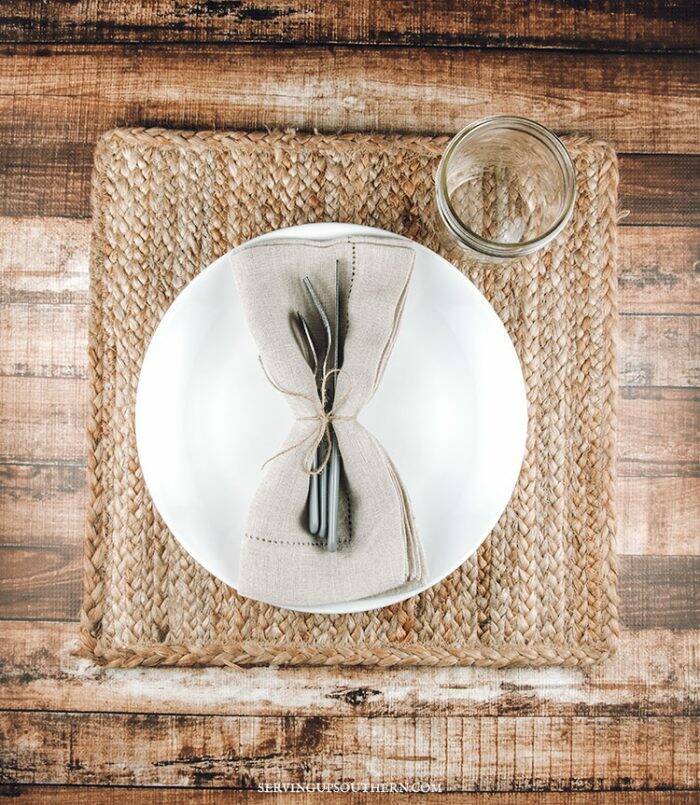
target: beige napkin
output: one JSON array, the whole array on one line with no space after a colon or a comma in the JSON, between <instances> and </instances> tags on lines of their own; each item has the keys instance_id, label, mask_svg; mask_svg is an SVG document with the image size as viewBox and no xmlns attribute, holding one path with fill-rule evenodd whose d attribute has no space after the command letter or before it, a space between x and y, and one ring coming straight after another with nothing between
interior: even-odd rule
<instances>
[{"instance_id":1,"label":"beige napkin","mask_svg":"<svg viewBox=\"0 0 700 805\"><path fill-rule=\"evenodd\" d=\"M397 335L414 261L413 248L388 238L356 237L333 241L275 240L242 247L230 255L232 269L251 333L258 347L263 368L276 391L284 395L297 419L279 453L268 462L251 505L241 549L239 592L252 598L281 606L306 606L347 601L400 589L407 590L419 587L425 575L425 560L407 496L397 471L377 439L355 419L377 389ZM340 269L341 303L340 331L345 333L342 371L337 377L333 424L342 458L341 492L338 525L338 552L330 553L307 529L308 462L324 426L319 417L323 410L313 375L295 337L292 320L296 311L302 312L313 329L316 345L325 344L319 318L301 282L308 275L333 325L336 259Z\"/></svg>"}]
</instances>

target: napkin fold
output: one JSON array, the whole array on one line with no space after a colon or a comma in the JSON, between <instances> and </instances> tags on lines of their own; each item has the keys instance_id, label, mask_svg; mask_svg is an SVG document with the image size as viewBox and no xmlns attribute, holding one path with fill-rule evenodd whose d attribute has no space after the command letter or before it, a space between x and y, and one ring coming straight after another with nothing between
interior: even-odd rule
<instances>
[{"instance_id":1,"label":"napkin fold","mask_svg":"<svg viewBox=\"0 0 700 805\"><path fill-rule=\"evenodd\" d=\"M260 360L271 384L286 398L296 419L284 443L267 464L249 510L242 546L238 590L243 595L279 606L309 606L347 601L387 592L419 588L426 572L425 559L406 492L394 464L375 437L356 418L378 388L397 336L414 262L414 250L400 241L376 237L354 237L330 241L275 239L244 246L230 254L232 271L251 332L259 350ZM323 408L312 369L307 363L294 334L293 318L299 310L311 325L317 345L325 342L318 318L301 280L308 275L333 325L336 259L340 263L342 370L337 376L332 426L336 435L342 459L337 552L331 553L307 530L308 460L322 430Z\"/></svg>"}]
</instances>

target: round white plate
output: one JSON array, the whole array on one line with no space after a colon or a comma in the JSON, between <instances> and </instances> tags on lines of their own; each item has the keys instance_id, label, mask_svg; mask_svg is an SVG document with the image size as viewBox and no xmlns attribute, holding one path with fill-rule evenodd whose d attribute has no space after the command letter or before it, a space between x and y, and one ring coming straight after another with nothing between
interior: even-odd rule
<instances>
[{"instance_id":1,"label":"round white plate","mask_svg":"<svg viewBox=\"0 0 700 805\"><path fill-rule=\"evenodd\" d=\"M480 292L451 263L415 242L416 260L400 331L379 390L359 418L380 440L396 465L409 494L429 567L425 588L437 583L472 555L497 522L511 496L524 456L527 416L525 388L517 355L499 318ZM240 542L249 503L261 477L261 464L278 450L292 422L287 402L264 379L238 297L227 255L200 273L180 294L162 320L147 350L140 375L136 405L136 432L139 456L150 495L166 524L185 549L210 572L236 589L238 579ZM345 224L309 224L267 234L260 239L283 236L324 239L366 234L398 237L382 230ZM392 604L409 597L405 594L389 594L305 610L321 613L358 612Z\"/></svg>"}]
</instances>

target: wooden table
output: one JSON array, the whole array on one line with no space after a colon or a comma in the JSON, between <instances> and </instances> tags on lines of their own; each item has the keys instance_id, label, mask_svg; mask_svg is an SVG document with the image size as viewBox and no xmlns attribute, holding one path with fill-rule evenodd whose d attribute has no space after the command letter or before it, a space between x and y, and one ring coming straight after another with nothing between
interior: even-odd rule
<instances>
[{"instance_id":1,"label":"wooden table","mask_svg":"<svg viewBox=\"0 0 700 805\"><path fill-rule=\"evenodd\" d=\"M428 783L450 792L525 792L524 803L691 802L698 786L698 512L700 505L698 311L699 208L698 29L693 4L610 0L604 4L474 0L463 4L438 0L326 3L321 0L154 0L146 6L121 2L19 0L0 4L0 433L0 780L3 792L39 802L214 802L217 794L177 787L253 789L240 800L272 802L277 798L254 791L263 783ZM73 656L81 591L81 546L85 508L86 324L89 230L89 179L93 145L99 133L115 125L138 124L189 128L291 126L309 129L454 132L468 121L496 112L526 115L560 131L582 131L612 140L621 155L620 283L619 540L623 632L617 657L589 670L357 669L142 670L105 671ZM482 802L484 794L435 794L434 802ZM299 792L285 802L322 801ZM488 802L513 802L515 795L503 795Z\"/></svg>"}]
</instances>

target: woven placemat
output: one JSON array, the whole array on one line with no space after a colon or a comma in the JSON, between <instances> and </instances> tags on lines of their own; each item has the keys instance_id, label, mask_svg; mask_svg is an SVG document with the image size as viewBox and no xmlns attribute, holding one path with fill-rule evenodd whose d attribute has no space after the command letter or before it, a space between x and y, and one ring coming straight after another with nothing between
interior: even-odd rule
<instances>
[{"instance_id":1,"label":"woven placemat","mask_svg":"<svg viewBox=\"0 0 700 805\"><path fill-rule=\"evenodd\" d=\"M265 231L307 222L340 221L370 225L403 234L441 252L433 225L433 175L447 138L279 133L193 133L156 130L115 130L104 136L97 146L93 188L94 230L91 263L90 356L92 387L88 473L91 501L85 559L85 597L81 628L83 653L109 666L226 664L509 665L579 664L596 661L610 652L617 636L614 487L616 372L614 358L616 299L615 251L617 171L615 154L607 144L578 138L565 139L577 170L578 196L573 221L547 253L505 266L466 265L454 251L446 255L463 269L496 309L517 348L527 385L530 416L526 458L515 493L499 523L481 549L443 582L399 605L362 614L322 616L295 613L242 598L195 563L169 533L152 505L139 468L134 429L134 404L139 371L150 337L175 296L199 271L229 249Z\"/></svg>"}]
</instances>

